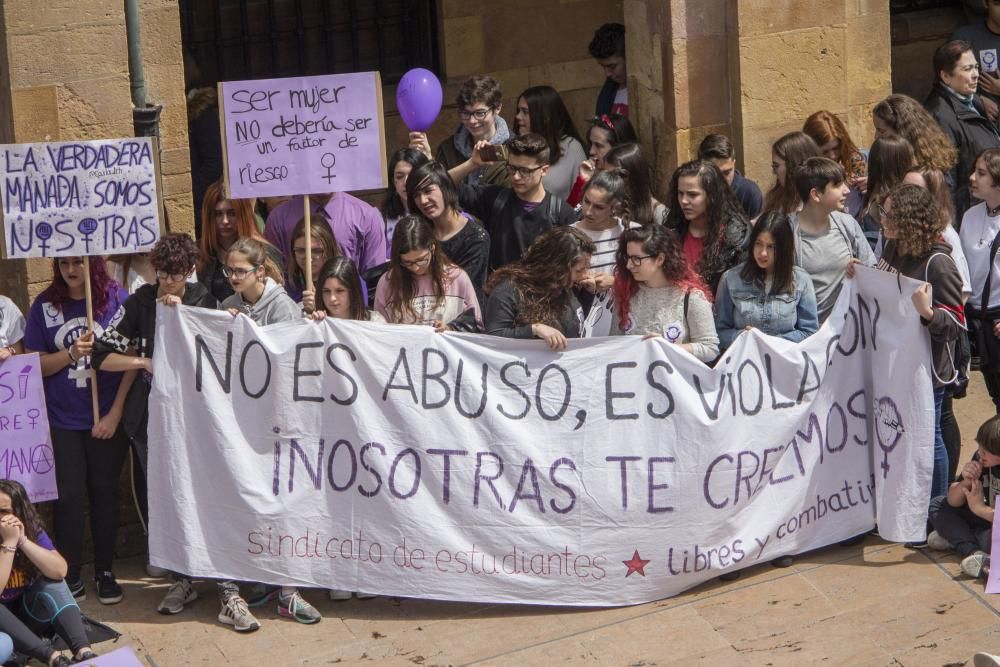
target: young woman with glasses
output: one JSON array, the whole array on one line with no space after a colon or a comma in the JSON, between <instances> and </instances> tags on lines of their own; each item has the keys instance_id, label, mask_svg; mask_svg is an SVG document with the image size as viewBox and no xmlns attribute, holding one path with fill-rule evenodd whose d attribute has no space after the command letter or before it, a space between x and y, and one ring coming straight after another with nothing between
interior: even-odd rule
<instances>
[{"instance_id":1,"label":"young woman with glasses","mask_svg":"<svg viewBox=\"0 0 1000 667\"><path fill-rule=\"evenodd\" d=\"M710 292L701 277L690 267L676 234L659 224L627 230L620 236L614 287L615 305L610 335L631 335L662 336L672 343L678 345L704 363L712 361L719 354L719 341L713 316Z\"/></svg>"},{"instance_id":2,"label":"young woman with glasses","mask_svg":"<svg viewBox=\"0 0 1000 667\"><path fill-rule=\"evenodd\" d=\"M424 218L408 217L398 223L394 232L391 249L390 268L382 277L377 286L374 307L389 323L430 325L440 332L451 330L467 331L481 329L482 315L474 286L466 273L446 257L435 237L432 225Z\"/></svg>"}]
</instances>

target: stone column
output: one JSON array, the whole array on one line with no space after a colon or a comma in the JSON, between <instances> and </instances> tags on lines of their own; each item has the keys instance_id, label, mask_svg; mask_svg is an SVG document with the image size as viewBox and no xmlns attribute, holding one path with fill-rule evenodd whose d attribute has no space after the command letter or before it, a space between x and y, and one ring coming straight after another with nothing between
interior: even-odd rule
<instances>
[{"instance_id":1,"label":"stone column","mask_svg":"<svg viewBox=\"0 0 1000 667\"><path fill-rule=\"evenodd\" d=\"M832 0L819 5L813 0L626 0L625 10L628 45L630 98L644 147L652 154L662 195L676 166L694 157L702 137L713 132L727 133L738 149L737 164L765 189L770 183L770 144L784 133L801 129L806 116L825 108L842 118L858 146L868 146L872 138L870 108L890 92L889 0Z\"/></svg>"}]
</instances>

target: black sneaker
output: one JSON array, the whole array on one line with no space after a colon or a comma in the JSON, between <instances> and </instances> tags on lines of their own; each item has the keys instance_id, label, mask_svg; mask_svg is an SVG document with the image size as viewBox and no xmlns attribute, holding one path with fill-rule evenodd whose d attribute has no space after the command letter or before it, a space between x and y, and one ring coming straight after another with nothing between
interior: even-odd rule
<instances>
[{"instance_id":1,"label":"black sneaker","mask_svg":"<svg viewBox=\"0 0 1000 667\"><path fill-rule=\"evenodd\" d=\"M119 603L123 598L123 593L122 589L117 582L113 573L109 571L97 572L95 579L97 587L99 601L103 604L108 605Z\"/></svg>"},{"instance_id":2,"label":"black sneaker","mask_svg":"<svg viewBox=\"0 0 1000 667\"><path fill-rule=\"evenodd\" d=\"M904 547L908 549L915 550L923 550L928 548L928 543L925 537L925 539L918 541L904 543Z\"/></svg>"},{"instance_id":3,"label":"black sneaker","mask_svg":"<svg viewBox=\"0 0 1000 667\"><path fill-rule=\"evenodd\" d=\"M82 601L86 600L86 590L85 585L81 579L74 582L67 580L66 583L73 597L78 601Z\"/></svg>"}]
</instances>

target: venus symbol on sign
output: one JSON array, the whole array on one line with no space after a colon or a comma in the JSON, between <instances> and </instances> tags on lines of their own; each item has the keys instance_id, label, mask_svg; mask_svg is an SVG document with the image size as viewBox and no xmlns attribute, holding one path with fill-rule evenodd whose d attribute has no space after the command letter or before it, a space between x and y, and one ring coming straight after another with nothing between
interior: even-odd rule
<instances>
[{"instance_id":1,"label":"venus symbol on sign","mask_svg":"<svg viewBox=\"0 0 1000 667\"><path fill-rule=\"evenodd\" d=\"M324 153L321 157L321 165L326 168L326 175L322 176L329 184L337 176L333 173L333 169L336 164L336 155L332 153Z\"/></svg>"},{"instance_id":2,"label":"venus symbol on sign","mask_svg":"<svg viewBox=\"0 0 1000 667\"><path fill-rule=\"evenodd\" d=\"M36 236L41 240L40 246L41 252L43 257L47 255L48 245L47 241L51 238L54 230L52 226L49 223L43 222L37 225L35 232Z\"/></svg>"},{"instance_id":3,"label":"venus symbol on sign","mask_svg":"<svg viewBox=\"0 0 1000 667\"><path fill-rule=\"evenodd\" d=\"M898 443L905 431L901 421L901 416L895 403L890 397L883 397L874 401L875 432L879 446L883 453L883 461L881 465L884 480L887 476L890 467L888 461L889 455Z\"/></svg>"},{"instance_id":4,"label":"venus symbol on sign","mask_svg":"<svg viewBox=\"0 0 1000 667\"><path fill-rule=\"evenodd\" d=\"M78 225L78 229L84 236L83 240L85 245L85 254L90 254L90 248L91 236L98 228L98 223L96 219L92 218L83 218Z\"/></svg>"}]
</instances>

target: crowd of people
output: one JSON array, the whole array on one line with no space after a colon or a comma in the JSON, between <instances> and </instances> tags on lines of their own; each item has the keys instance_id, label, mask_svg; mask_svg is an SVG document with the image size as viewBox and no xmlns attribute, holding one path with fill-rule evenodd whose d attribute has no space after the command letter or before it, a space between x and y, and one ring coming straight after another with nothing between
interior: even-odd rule
<instances>
[{"instance_id":1,"label":"crowd of people","mask_svg":"<svg viewBox=\"0 0 1000 667\"><path fill-rule=\"evenodd\" d=\"M931 341L935 422L929 540L912 546L956 550L966 573L979 578L988 572L991 524L1000 483L1000 417L989 418L977 432L978 452L963 465L952 401L964 396L971 368L979 368L991 398L1000 411L1000 285L991 285L1000 272L1000 133L997 128L996 79L968 41L951 40L935 53L936 83L925 103L893 94L872 108L875 140L869 149L860 148L837 115L820 109L771 146L773 181L764 190L736 169L737 152L729 138L715 133L702 140L696 159L678 166L663 193L638 139L628 97L624 26L610 23L597 30L589 51L607 74L588 127L581 134L555 87L533 86L520 93L510 125L501 116L502 85L491 76L472 76L458 89L456 131L432 150L426 134L415 131L388 161L390 187L379 209L342 192L311 194L311 225L306 226L303 197L263 202L227 199L221 180L203 189L197 238L168 233L146 254L89 259L95 328L87 332L84 258L54 259L51 283L35 300L25 319L9 299L0 296L0 359L34 351L41 358L58 486L51 538L17 482L0 482L0 630L12 640L0 646L55 666L91 656L75 601L89 594L81 573L86 506L89 510L95 575L92 590L102 604L115 604L124 596L113 569L119 519L119 476L132 450L140 516L148 521L146 496L148 401L152 380L157 306L181 304L244 314L259 326L295 320L351 319L543 341L556 352L578 337L630 335L665 338L708 366L749 330L800 342L821 328L857 263L921 281L911 300ZM220 621L243 633L260 627L250 608L267 604L298 623L317 623L322 615L296 588L219 581ZM198 596L188 577L149 566L149 574L174 578L158 610L177 615ZM96 422L91 400L90 369L97 369L99 414ZM43 638L56 632L74 654L68 659ZM990 2L987 24L1000 34L1000 3ZM332 590L329 598L371 597L362 592Z\"/></svg>"}]
</instances>

